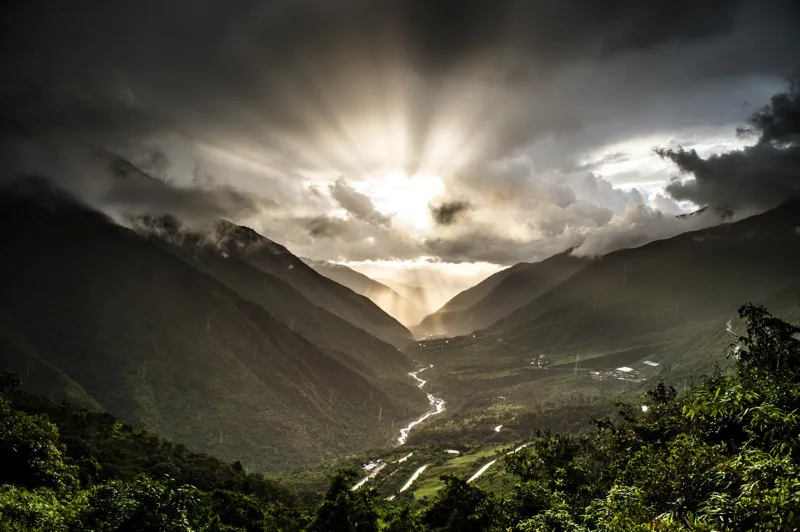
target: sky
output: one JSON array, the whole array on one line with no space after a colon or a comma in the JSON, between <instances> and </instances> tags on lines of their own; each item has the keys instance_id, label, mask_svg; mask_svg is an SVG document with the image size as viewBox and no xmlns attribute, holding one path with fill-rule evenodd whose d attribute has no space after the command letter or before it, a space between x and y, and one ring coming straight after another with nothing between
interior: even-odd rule
<instances>
[{"instance_id":1,"label":"sky","mask_svg":"<svg viewBox=\"0 0 800 532\"><path fill-rule=\"evenodd\" d=\"M800 9L790 0L608 0L199 0L189 3L170 0L53 2L27 0L5 10L0 21L0 151L3 182L30 175L47 177L120 221L137 214L173 214L199 227L221 217L250 226L302 257L344 263L375 277L459 290L511 263L536 261L570 248L583 255L597 255L720 222L715 208L685 219L674 216L709 204L749 213L770 207L797 185L757 181L767 163L752 164L750 174L731 170L734 153L753 161L774 160L772 152L752 152L755 139L737 137L736 128L786 86L785 77L797 67ZM139 182L119 178L119 157L156 179Z\"/></svg>"}]
</instances>

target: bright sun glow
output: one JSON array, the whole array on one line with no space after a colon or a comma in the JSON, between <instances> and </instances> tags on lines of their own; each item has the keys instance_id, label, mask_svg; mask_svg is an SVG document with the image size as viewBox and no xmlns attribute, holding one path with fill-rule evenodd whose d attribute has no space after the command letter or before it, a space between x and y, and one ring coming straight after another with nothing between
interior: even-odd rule
<instances>
[{"instance_id":1,"label":"bright sun glow","mask_svg":"<svg viewBox=\"0 0 800 532\"><path fill-rule=\"evenodd\" d=\"M394 215L392 223L396 226L401 226L418 236L432 229L433 223L429 207L430 203L445 193L445 185L440 178L423 174L416 174L410 177L399 171L391 171L380 177L352 183L353 187L370 198L377 210L385 214Z\"/></svg>"}]
</instances>

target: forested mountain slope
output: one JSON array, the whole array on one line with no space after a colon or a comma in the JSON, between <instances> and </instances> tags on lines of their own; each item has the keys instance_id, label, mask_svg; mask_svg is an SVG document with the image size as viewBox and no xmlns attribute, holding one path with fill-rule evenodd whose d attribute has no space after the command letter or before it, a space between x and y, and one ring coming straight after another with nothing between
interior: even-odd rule
<instances>
[{"instance_id":1,"label":"forested mountain slope","mask_svg":"<svg viewBox=\"0 0 800 532\"><path fill-rule=\"evenodd\" d=\"M18 532L36 531L113 530L350 532L354 530L404 532L519 531L631 531L648 530L791 531L800 526L800 482L798 437L800 432L798 373L800 369L800 328L773 317L760 307L746 305L739 310L747 329L736 337L736 357L730 372L717 372L681 392L663 383L656 384L635 403L619 403L616 415L594 421L594 429L581 436L544 432L509 446L490 446L454 456L448 447L426 446L403 456L396 450L375 451L381 463L365 486L353 486L366 473L343 469L330 476L329 486L316 503L293 495L284 483L245 470L240 463L226 464L118 422L111 416L97 415L14 392L17 376L0 373L0 460L6 467L0 468L0 528ZM502 482L485 482L487 469L506 480Z\"/></svg>"},{"instance_id":2,"label":"forested mountain slope","mask_svg":"<svg viewBox=\"0 0 800 532\"><path fill-rule=\"evenodd\" d=\"M409 325L417 325L425 314L425 310L419 303L400 294L390 287L344 265L331 263L326 261L316 261L309 259L302 259L318 272L357 293L367 297L379 306L386 312Z\"/></svg>"},{"instance_id":3,"label":"forested mountain slope","mask_svg":"<svg viewBox=\"0 0 800 532\"><path fill-rule=\"evenodd\" d=\"M800 229L800 201L793 200L765 213L739 221L654 242L638 248L618 251L596 259L572 277L490 327L485 333L502 336L507 345L548 349L560 346L566 348L611 342L717 316L731 316L741 301L759 300L775 292L787 289L800 281Z\"/></svg>"},{"instance_id":4,"label":"forested mountain slope","mask_svg":"<svg viewBox=\"0 0 800 532\"><path fill-rule=\"evenodd\" d=\"M334 352L311 341L272 314L152 240L114 224L101 215L83 208L44 185L37 185L34 197L17 193L0 196L0 225L2 250L0 301L2 350L0 356L1 367L23 374L28 389L55 398L66 397L88 407L106 410L194 448L268 470L285 470L320 457L390 441L395 432L391 424L425 408L425 398L409 384L402 384L406 364L399 353L376 339L375 361L388 361L383 369L391 378L370 372L369 353Z\"/></svg>"},{"instance_id":5,"label":"forested mountain slope","mask_svg":"<svg viewBox=\"0 0 800 532\"><path fill-rule=\"evenodd\" d=\"M401 324L382 310L368 298L320 274L281 245L271 241L248 228L231 224L222 224L219 232L219 238L238 248L242 257L248 262L259 269L283 280L311 301L366 331L372 335L401 348L411 341L411 333Z\"/></svg>"},{"instance_id":6,"label":"forested mountain slope","mask_svg":"<svg viewBox=\"0 0 800 532\"><path fill-rule=\"evenodd\" d=\"M588 260L570 256L570 250L536 263L520 263L491 276L477 285L457 295L438 311L426 317L417 328L418 332L439 336L456 336L468 334L474 331L486 328L560 283L590 263Z\"/></svg>"}]
</instances>

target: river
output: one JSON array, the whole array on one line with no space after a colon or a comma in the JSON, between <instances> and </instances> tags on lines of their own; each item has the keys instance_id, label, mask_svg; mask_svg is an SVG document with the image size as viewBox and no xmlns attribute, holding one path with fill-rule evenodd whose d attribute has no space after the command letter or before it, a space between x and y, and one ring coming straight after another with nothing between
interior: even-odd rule
<instances>
[{"instance_id":1,"label":"river","mask_svg":"<svg viewBox=\"0 0 800 532\"><path fill-rule=\"evenodd\" d=\"M444 412L446 408L444 399L435 397L432 393L426 393L431 408L424 414L415 420L411 421L407 426L401 429L400 434L397 439L399 445L405 444L412 428L421 423L430 417ZM428 369L433 368L432 364L429 366L408 374L418 382L418 388L422 389L425 385L426 381L418 377L418 375Z\"/></svg>"},{"instance_id":2,"label":"river","mask_svg":"<svg viewBox=\"0 0 800 532\"><path fill-rule=\"evenodd\" d=\"M426 392L431 409L418 418L412 421L405 427L401 429L399 437L397 438L398 446L405 444L412 428L434 415L442 413L445 409L445 401ZM357 490L369 481L377 476L386 464L385 463L379 464L377 462L369 464L372 466L368 475L351 488ZM427 382L417 376L427 369L433 368L432 364L427 367L407 374L418 382L418 388L422 389ZM407 483L400 491L406 490L423 471L428 466L426 465L418 469ZM413 453L413 452L396 461L396 463L401 463L406 461ZM393 495L389 500L395 499Z\"/></svg>"}]
</instances>

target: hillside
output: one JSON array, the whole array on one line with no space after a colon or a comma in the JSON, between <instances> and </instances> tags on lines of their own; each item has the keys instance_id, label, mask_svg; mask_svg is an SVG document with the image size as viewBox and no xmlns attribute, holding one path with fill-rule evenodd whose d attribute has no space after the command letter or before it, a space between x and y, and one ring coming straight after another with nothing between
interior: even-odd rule
<instances>
[{"instance_id":1,"label":"hillside","mask_svg":"<svg viewBox=\"0 0 800 532\"><path fill-rule=\"evenodd\" d=\"M321 274L352 290L357 293L367 297L387 313L408 326L415 325L419 323L425 315L425 309L416 301L401 295L392 288L346 266L325 261L316 261L309 259L301 259Z\"/></svg>"},{"instance_id":2,"label":"hillside","mask_svg":"<svg viewBox=\"0 0 800 532\"><path fill-rule=\"evenodd\" d=\"M283 280L311 301L380 339L399 348L405 346L412 340L411 333L402 325L366 297L320 274L281 245L268 240L251 229L224 223L218 233L219 239L239 248L240 252L247 262L261 270Z\"/></svg>"},{"instance_id":3,"label":"hillside","mask_svg":"<svg viewBox=\"0 0 800 532\"><path fill-rule=\"evenodd\" d=\"M607 343L717 316L729 316L741 301L757 300L795 284L800 278L797 266L800 255L800 201L790 201L766 213L743 220L681 235L633 249L622 250L597 259L566 281L492 326L486 333L502 336L507 344L523 348L535 345L569 348Z\"/></svg>"},{"instance_id":4,"label":"hillside","mask_svg":"<svg viewBox=\"0 0 800 532\"><path fill-rule=\"evenodd\" d=\"M305 297L286 281L266 272L249 261L249 256L254 249L268 249L275 244L248 229L221 221L214 236L206 236L181 230L179 222L171 218L141 220L141 226L147 228L143 235L166 250L180 257L192 266L222 282L243 298L259 305L292 329L326 350L330 354L388 392L404 395L409 392L409 379L406 373L412 369L409 359L395 348ZM287 252L280 246L280 254Z\"/></svg>"},{"instance_id":5,"label":"hillside","mask_svg":"<svg viewBox=\"0 0 800 532\"><path fill-rule=\"evenodd\" d=\"M370 334L398 348L406 346L411 339L410 332L393 318L368 299L319 274L281 245L248 228L221 219L209 228L207 222L202 225L206 229L201 233L188 231L175 216L167 215L157 217L142 215L129 217L127 222L146 234L159 235L171 251L177 251L195 266L200 252L214 251L217 257L223 254L260 271L291 286L294 292L289 299L304 298L367 333L358 336L363 342ZM111 171L115 186L123 179L126 184L154 189L158 195L176 194L171 186L152 176L121 156L102 150L95 155L103 173ZM248 300L254 287L245 285L239 293ZM340 335L348 325L340 325ZM271 311L281 307L273 305ZM232 289L237 290L235 283Z\"/></svg>"},{"instance_id":6,"label":"hillside","mask_svg":"<svg viewBox=\"0 0 800 532\"><path fill-rule=\"evenodd\" d=\"M375 339L375 362L387 375L375 377L366 351L358 353L336 352L314 343L260 306L156 243L75 204L58 193L39 184L34 198L17 194L0 196L0 216L3 246L0 336L0 367L22 374L27 390L54 398L67 398L89 408L105 410L198 450L267 470L287 470L319 458L391 441L396 435L392 422L405 419L426 408L425 397L409 383L402 384L408 362L396 350Z\"/></svg>"},{"instance_id":7,"label":"hillside","mask_svg":"<svg viewBox=\"0 0 800 532\"><path fill-rule=\"evenodd\" d=\"M746 329L737 337L738 355L726 375L718 371L682 392L661 382L649 388L635 403L618 403L614 415L594 420L592 428L581 436L541 431L511 444L422 446L404 450L377 449L327 462L280 480L248 471L238 462L227 464L104 416L15 392L19 377L0 372L0 462L11 467L0 468L0 526L3 530L68 532L74 530L276 531L317 532L349 531L438 532L509 530L632 531L637 530L795 530L800 522L800 473L797 469L800 395L797 384L800 367L800 328L770 315L764 308L745 304L739 311Z\"/></svg>"},{"instance_id":8,"label":"hillside","mask_svg":"<svg viewBox=\"0 0 800 532\"><path fill-rule=\"evenodd\" d=\"M790 202L758 216L613 253L591 261L567 279L489 327L470 336L420 342L409 353L421 360L436 364L436 369L428 373L429 389L448 400L449 412L479 419L489 407L499 412L489 423L506 423L522 409L542 407L562 400L564 393L577 394L593 401L627 391L643 390L651 380L661 378L682 385L724 360L722 354L732 338L727 325L743 300L765 305L794 319L800 314L800 236L800 209L797 202ZM502 408L494 406L502 396ZM446 424L446 417L434 421Z\"/></svg>"},{"instance_id":9,"label":"hillside","mask_svg":"<svg viewBox=\"0 0 800 532\"><path fill-rule=\"evenodd\" d=\"M457 336L469 334L476 330L484 329L551 289L587 265L590 261L570 256L570 250L536 263L521 263L495 274L473 287L457 295L439 310L425 318L414 332L435 336Z\"/></svg>"}]
</instances>

